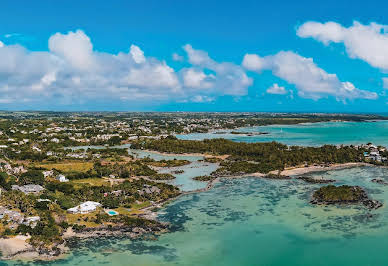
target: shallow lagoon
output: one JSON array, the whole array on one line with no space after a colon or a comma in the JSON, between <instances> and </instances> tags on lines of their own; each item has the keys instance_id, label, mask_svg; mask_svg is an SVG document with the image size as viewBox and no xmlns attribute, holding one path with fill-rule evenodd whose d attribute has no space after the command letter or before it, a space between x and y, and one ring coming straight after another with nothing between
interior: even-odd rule
<instances>
[{"instance_id":1,"label":"shallow lagoon","mask_svg":"<svg viewBox=\"0 0 388 266\"><path fill-rule=\"evenodd\" d=\"M147 241L132 241L124 239L92 240L82 243L75 243L73 253L64 260L51 263L48 265L230 265L385 265L388 258L388 208L384 207L378 210L370 211L361 206L334 207L312 206L309 202L312 191L320 186L295 179L289 180L269 180L256 178L224 179L210 191L186 195L159 211L159 219L171 222L174 227L173 232L160 236L157 240ZM356 168L317 173L312 175L338 180L337 184L361 185L366 188L371 198L388 202L388 187L370 181L374 178L382 178L388 181L388 168L358 167Z\"/></svg>"}]
</instances>

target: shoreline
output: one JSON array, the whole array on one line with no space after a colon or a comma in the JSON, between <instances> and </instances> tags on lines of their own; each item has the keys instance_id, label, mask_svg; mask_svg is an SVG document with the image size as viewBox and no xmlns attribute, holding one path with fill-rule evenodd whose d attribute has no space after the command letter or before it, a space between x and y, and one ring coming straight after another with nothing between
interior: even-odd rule
<instances>
[{"instance_id":1,"label":"shoreline","mask_svg":"<svg viewBox=\"0 0 388 266\"><path fill-rule=\"evenodd\" d=\"M66 244L73 239L84 239L100 237L111 237L126 236L132 239L138 238L148 233L157 235L167 233L169 229L164 229L156 232L152 231L148 231L142 228L129 231L125 231L125 228L110 229L106 228L97 228L80 232L76 232L69 228L63 235L65 242L57 247L60 251L55 254L42 254L27 242L29 236L18 236L10 238L0 238L0 249L2 253L1 259L8 260L39 261L51 261L63 258L70 252L70 248ZM185 195L205 192L211 190L223 178L246 178L250 177L257 178L262 178L267 175L256 171L256 173L225 176L219 176L208 182L205 188L190 191L186 191L175 197L160 202L156 202L149 206L139 210L143 212L136 216L151 220L157 220L157 213L153 210L160 208L172 202ZM283 170L280 175L290 176L293 178L302 175L315 172L322 172L364 166L376 166L372 164L361 162L355 162L351 163L335 164L328 166L324 166L294 167ZM210 157L218 157L205 154L174 154L150 151L163 155L178 155ZM270 171L273 173L277 174L277 171Z\"/></svg>"},{"instance_id":2,"label":"shoreline","mask_svg":"<svg viewBox=\"0 0 388 266\"><path fill-rule=\"evenodd\" d=\"M138 150L141 151L157 154L159 155L170 156L191 156L207 158L217 158L224 159L228 157L230 155L217 155L198 153L172 153L164 152L149 150ZM133 151L136 151L138 149L133 149Z\"/></svg>"},{"instance_id":3,"label":"shoreline","mask_svg":"<svg viewBox=\"0 0 388 266\"><path fill-rule=\"evenodd\" d=\"M323 166L317 165L319 166L298 167L290 168L286 169L281 172L281 175L292 176L297 176L315 172L323 172L332 170L336 170L350 168L362 166L375 166L375 165L363 162L350 162L352 163L335 164L328 166ZM277 171L272 171L269 173L277 173Z\"/></svg>"}]
</instances>

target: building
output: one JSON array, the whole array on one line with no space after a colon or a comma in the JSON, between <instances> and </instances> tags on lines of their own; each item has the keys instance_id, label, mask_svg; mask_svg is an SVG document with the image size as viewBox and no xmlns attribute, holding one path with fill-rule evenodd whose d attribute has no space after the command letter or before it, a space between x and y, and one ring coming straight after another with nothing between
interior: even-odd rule
<instances>
[{"instance_id":1,"label":"building","mask_svg":"<svg viewBox=\"0 0 388 266\"><path fill-rule=\"evenodd\" d=\"M101 205L100 203L91 201L87 201L75 207L71 208L67 210L70 213L78 213L83 214L95 211L98 208L96 207L100 207Z\"/></svg>"},{"instance_id":2,"label":"building","mask_svg":"<svg viewBox=\"0 0 388 266\"><path fill-rule=\"evenodd\" d=\"M56 180L57 180L61 182L68 182L69 181L63 174L59 174L58 176L57 174Z\"/></svg>"},{"instance_id":3,"label":"building","mask_svg":"<svg viewBox=\"0 0 388 266\"><path fill-rule=\"evenodd\" d=\"M48 170L50 171L43 171L42 173L44 176L44 178L51 177L54 175L54 171L52 170Z\"/></svg>"},{"instance_id":4,"label":"building","mask_svg":"<svg viewBox=\"0 0 388 266\"><path fill-rule=\"evenodd\" d=\"M40 220L40 217L38 216L30 216L32 217L28 217L24 219L23 224L32 227L30 228L34 228Z\"/></svg>"},{"instance_id":5,"label":"building","mask_svg":"<svg viewBox=\"0 0 388 266\"><path fill-rule=\"evenodd\" d=\"M36 194L37 194L44 190L44 188L42 186L33 184L29 184L29 185L20 186L16 185L12 185L12 190L18 190L26 194L31 194L29 193Z\"/></svg>"}]
</instances>

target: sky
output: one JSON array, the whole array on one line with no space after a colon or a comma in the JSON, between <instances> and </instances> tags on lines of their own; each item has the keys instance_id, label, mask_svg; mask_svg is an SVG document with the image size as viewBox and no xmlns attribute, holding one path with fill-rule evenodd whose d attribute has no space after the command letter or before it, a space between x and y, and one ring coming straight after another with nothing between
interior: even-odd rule
<instances>
[{"instance_id":1,"label":"sky","mask_svg":"<svg viewBox=\"0 0 388 266\"><path fill-rule=\"evenodd\" d=\"M281 112L369 112L376 113L388 111L388 18L386 14L388 1L243 1L188 0L182 1L155 0L65 1L39 0L14 1L2 0L0 11L0 110L106 111L258 111Z\"/></svg>"}]
</instances>

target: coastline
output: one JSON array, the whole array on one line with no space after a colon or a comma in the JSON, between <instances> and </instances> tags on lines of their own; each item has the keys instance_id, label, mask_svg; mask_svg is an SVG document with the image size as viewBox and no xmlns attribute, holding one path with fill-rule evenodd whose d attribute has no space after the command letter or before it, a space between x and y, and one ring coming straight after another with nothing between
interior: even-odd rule
<instances>
[{"instance_id":1,"label":"coastline","mask_svg":"<svg viewBox=\"0 0 388 266\"><path fill-rule=\"evenodd\" d=\"M328 166L323 166L317 165L319 166L298 167L290 168L286 169L281 172L281 175L290 176L297 176L314 172L322 172L326 171L343 169L356 167L363 166L375 166L372 164L361 162L353 162L351 163L335 164ZM270 173L277 173L277 171L273 171Z\"/></svg>"},{"instance_id":2,"label":"coastline","mask_svg":"<svg viewBox=\"0 0 388 266\"><path fill-rule=\"evenodd\" d=\"M162 152L150 150L140 150L142 151L156 154L160 155L169 156L194 156L208 158L214 158L225 159L230 155L215 155L203 153L174 153Z\"/></svg>"},{"instance_id":3,"label":"coastline","mask_svg":"<svg viewBox=\"0 0 388 266\"><path fill-rule=\"evenodd\" d=\"M65 245L73 239L81 239L101 237L115 237L126 236L132 239L138 238L146 234L152 234L156 235L168 232L167 228L156 231L148 231L143 228L137 227L131 229L122 227L112 228L100 227L76 232L69 228L63 236L65 242L57 246L58 250L54 253L44 252L39 251L28 243L29 236L18 236L10 238L0 238L0 249L2 253L1 259L8 260L16 260L35 261L33 260L48 261L55 260L63 258L71 250ZM172 202L184 195L206 192L211 189L219 182L221 178L246 178L248 177L263 178L265 174L257 172L256 173L237 175L223 176L219 176L209 182L205 188L184 192L177 196L160 202L155 202L152 205L139 210L143 212L137 216L151 220L157 220L157 214L154 210ZM375 166L371 164L360 162L336 164L328 166L316 166L302 167L304 166L288 168L282 171L281 175L294 177L314 172L319 172L364 166ZM184 155L188 156L219 157L211 155L198 153L194 154L177 154L165 153L153 151L148 151L164 155L180 156ZM269 173L277 174L276 170Z\"/></svg>"}]
</instances>

